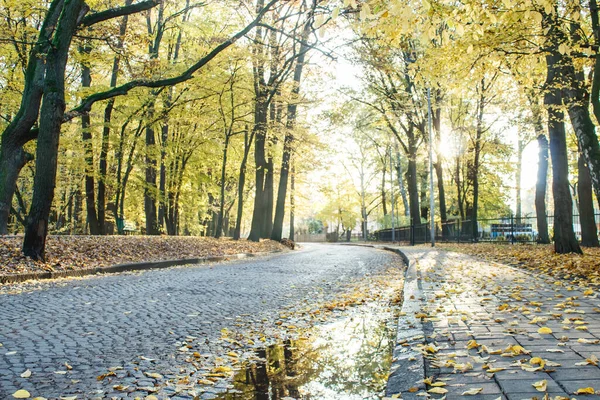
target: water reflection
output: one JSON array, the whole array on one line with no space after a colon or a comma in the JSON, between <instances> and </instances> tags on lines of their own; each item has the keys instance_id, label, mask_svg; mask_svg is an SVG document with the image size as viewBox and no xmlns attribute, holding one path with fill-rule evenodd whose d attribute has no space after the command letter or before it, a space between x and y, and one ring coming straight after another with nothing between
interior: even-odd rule
<instances>
[{"instance_id":1,"label":"water reflection","mask_svg":"<svg viewBox=\"0 0 600 400\"><path fill-rule=\"evenodd\" d=\"M390 365L396 327L396 318L394 309L376 304L366 304L345 312L343 316L330 323L313 328L307 338L286 342L268 347L257 352L258 360L249 363L234 376L233 388L226 393L219 395L218 399L231 400L324 399L379 399L383 397L383 393Z\"/></svg>"}]
</instances>

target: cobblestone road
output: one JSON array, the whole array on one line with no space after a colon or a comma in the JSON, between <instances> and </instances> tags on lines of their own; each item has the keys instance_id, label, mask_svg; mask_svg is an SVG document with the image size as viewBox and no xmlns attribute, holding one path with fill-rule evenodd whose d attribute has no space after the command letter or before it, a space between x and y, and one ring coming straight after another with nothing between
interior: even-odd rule
<instances>
[{"instance_id":1,"label":"cobblestone road","mask_svg":"<svg viewBox=\"0 0 600 400\"><path fill-rule=\"evenodd\" d=\"M236 329L242 320L250 326L256 321L273 320L280 310L293 304L330 299L352 282L363 279L382 270L398 257L392 253L361 247L326 245L306 245L303 250L251 260L233 261L220 264L192 266L41 284L39 289L18 294L0 293L0 399L9 398L18 389L27 389L33 397L42 396L49 399L77 395L77 399L100 398L133 398L140 393L124 393L114 389L104 381L97 381L96 377L114 366L125 366L116 373L135 381L139 385L152 386L156 382L142 371L154 370L163 374L178 367L176 349L191 335L209 341L219 337L221 328ZM27 370L31 371L31 377L20 377ZM141 355L154 361L140 360Z\"/></svg>"},{"instance_id":2,"label":"cobblestone road","mask_svg":"<svg viewBox=\"0 0 600 400\"><path fill-rule=\"evenodd\" d=\"M433 398L482 400L503 399L510 400L552 398L600 399L600 371L598 359L600 355L600 300L596 289L575 287L564 281L558 281L543 275L535 275L510 267L485 261L461 254L420 248L401 248L403 252L416 263L417 292L411 299L423 333L420 338L406 347L399 347L399 355L415 349L424 355L427 386L420 377L407 385L402 397L406 399L418 399L425 395ZM413 280L407 278L407 286ZM419 362L412 357L412 363Z\"/></svg>"}]
</instances>

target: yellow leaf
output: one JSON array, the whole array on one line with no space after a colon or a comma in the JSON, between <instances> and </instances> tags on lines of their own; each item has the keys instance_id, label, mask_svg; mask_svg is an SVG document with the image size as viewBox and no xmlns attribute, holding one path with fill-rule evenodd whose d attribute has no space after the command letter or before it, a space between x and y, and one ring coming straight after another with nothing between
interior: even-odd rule
<instances>
[{"instance_id":1,"label":"yellow leaf","mask_svg":"<svg viewBox=\"0 0 600 400\"><path fill-rule=\"evenodd\" d=\"M484 389L482 388L472 388L462 393L463 397L465 395L475 395L479 393Z\"/></svg>"},{"instance_id":2,"label":"yellow leaf","mask_svg":"<svg viewBox=\"0 0 600 400\"><path fill-rule=\"evenodd\" d=\"M552 334L552 330L550 328L546 327L541 327L538 331L539 334Z\"/></svg>"},{"instance_id":3,"label":"yellow leaf","mask_svg":"<svg viewBox=\"0 0 600 400\"><path fill-rule=\"evenodd\" d=\"M430 386L435 387L441 387L446 386L446 383L442 381L440 381L430 384Z\"/></svg>"},{"instance_id":4,"label":"yellow leaf","mask_svg":"<svg viewBox=\"0 0 600 400\"><path fill-rule=\"evenodd\" d=\"M30 370L28 368L27 370L23 372L20 376L23 378L29 378L31 375L32 374Z\"/></svg>"},{"instance_id":5,"label":"yellow leaf","mask_svg":"<svg viewBox=\"0 0 600 400\"><path fill-rule=\"evenodd\" d=\"M145 400L158 400L158 397L154 395L149 395L145 397Z\"/></svg>"},{"instance_id":6,"label":"yellow leaf","mask_svg":"<svg viewBox=\"0 0 600 400\"><path fill-rule=\"evenodd\" d=\"M440 387L435 387L427 391L430 393L439 394L444 394L448 393L448 390Z\"/></svg>"},{"instance_id":7,"label":"yellow leaf","mask_svg":"<svg viewBox=\"0 0 600 400\"><path fill-rule=\"evenodd\" d=\"M162 375L157 373L153 373L145 372L144 374L149 377L156 379L162 379L163 377Z\"/></svg>"},{"instance_id":8,"label":"yellow leaf","mask_svg":"<svg viewBox=\"0 0 600 400\"><path fill-rule=\"evenodd\" d=\"M487 372L490 373L494 373L499 372L505 370L505 368L498 367L496 368L491 368L487 369Z\"/></svg>"},{"instance_id":9,"label":"yellow leaf","mask_svg":"<svg viewBox=\"0 0 600 400\"><path fill-rule=\"evenodd\" d=\"M19 390L18 390L12 394L13 397L19 399L26 399L30 397L30 393L27 390L21 389Z\"/></svg>"},{"instance_id":10,"label":"yellow leaf","mask_svg":"<svg viewBox=\"0 0 600 400\"><path fill-rule=\"evenodd\" d=\"M547 389L547 380L542 380L532 384L532 386L536 388L537 390L541 392L545 392Z\"/></svg>"},{"instance_id":11,"label":"yellow leaf","mask_svg":"<svg viewBox=\"0 0 600 400\"><path fill-rule=\"evenodd\" d=\"M594 388L590 387L586 387L588 388L580 388L574 393L578 395L589 394L595 394L595 392Z\"/></svg>"}]
</instances>

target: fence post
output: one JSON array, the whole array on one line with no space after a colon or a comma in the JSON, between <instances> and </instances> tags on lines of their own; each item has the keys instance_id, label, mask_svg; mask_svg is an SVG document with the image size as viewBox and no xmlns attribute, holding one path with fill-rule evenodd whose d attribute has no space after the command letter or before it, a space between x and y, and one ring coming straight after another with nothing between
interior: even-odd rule
<instances>
[{"instance_id":1,"label":"fence post","mask_svg":"<svg viewBox=\"0 0 600 400\"><path fill-rule=\"evenodd\" d=\"M414 224L411 220L410 231L410 245L413 246L414 246L415 242L414 233Z\"/></svg>"},{"instance_id":2,"label":"fence post","mask_svg":"<svg viewBox=\"0 0 600 400\"><path fill-rule=\"evenodd\" d=\"M510 217L511 225L511 244L513 244L515 243L514 226L514 217L512 213L511 213Z\"/></svg>"}]
</instances>

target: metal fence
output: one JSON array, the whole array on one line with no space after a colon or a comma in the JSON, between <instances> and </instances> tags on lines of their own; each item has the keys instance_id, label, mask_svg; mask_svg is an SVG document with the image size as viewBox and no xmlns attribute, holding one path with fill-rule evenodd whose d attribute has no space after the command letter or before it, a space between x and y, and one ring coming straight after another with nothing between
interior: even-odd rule
<instances>
[{"instance_id":1,"label":"metal fence","mask_svg":"<svg viewBox=\"0 0 600 400\"><path fill-rule=\"evenodd\" d=\"M503 217L478 219L475 227L471 220L452 219L444 223L437 223L435 227L435 241L440 242L468 243L479 242L518 243L536 243L539 238L537 227L537 217L523 216L518 218L514 216ZM395 227L393 234L391 229L385 229L374 232L372 236L372 240L383 241L392 241L392 235L395 241L416 244L427 243L431 241L431 231L429 223ZM581 227L579 215L573 215L573 226L577 239L581 240ZM554 216L547 216L548 232L552 241L554 220ZM600 233L600 214L595 214L594 219Z\"/></svg>"}]
</instances>

